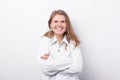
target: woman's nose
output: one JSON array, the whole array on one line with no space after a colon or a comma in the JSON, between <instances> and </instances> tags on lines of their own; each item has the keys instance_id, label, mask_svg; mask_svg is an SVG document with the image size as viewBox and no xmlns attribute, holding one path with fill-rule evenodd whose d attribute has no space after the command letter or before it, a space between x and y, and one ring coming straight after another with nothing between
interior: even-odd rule
<instances>
[{"instance_id":1,"label":"woman's nose","mask_svg":"<svg viewBox=\"0 0 120 80\"><path fill-rule=\"evenodd\" d=\"M58 25L61 26L63 24L60 22L58 22Z\"/></svg>"}]
</instances>

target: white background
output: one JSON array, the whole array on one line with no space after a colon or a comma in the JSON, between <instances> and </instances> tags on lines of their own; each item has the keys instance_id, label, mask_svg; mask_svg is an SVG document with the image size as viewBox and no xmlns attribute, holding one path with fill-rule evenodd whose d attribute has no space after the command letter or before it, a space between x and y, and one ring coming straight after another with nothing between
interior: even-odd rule
<instances>
[{"instance_id":1,"label":"white background","mask_svg":"<svg viewBox=\"0 0 120 80\"><path fill-rule=\"evenodd\" d=\"M40 38L42 34L48 30L48 26L47 22L51 13L54 9L62 9L66 11L70 17L72 23L74 27L74 29L76 33L79 37L81 41L81 45L82 53L84 61L84 67L83 72L81 75L81 80L120 80L120 4L119 6L120 2L119 0L0 0L0 80L39 80L40 75L39 68L37 49L39 38Z\"/></svg>"}]
</instances>

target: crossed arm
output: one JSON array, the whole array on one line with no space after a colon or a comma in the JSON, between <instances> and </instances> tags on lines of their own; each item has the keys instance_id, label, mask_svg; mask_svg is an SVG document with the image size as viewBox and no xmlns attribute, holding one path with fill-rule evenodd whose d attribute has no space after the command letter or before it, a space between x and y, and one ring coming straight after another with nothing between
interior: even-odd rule
<instances>
[{"instance_id":1,"label":"crossed arm","mask_svg":"<svg viewBox=\"0 0 120 80\"><path fill-rule=\"evenodd\" d=\"M41 62L42 66L41 64L43 72L47 75L54 75L58 73L65 74L71 74L80 73L82 70L83 66L83 62L81 54L81 50L80 52L79 48L76 48L72 53L71 57L72 55L72 59L68 57L67 59L67 57L59 59L54 59L56 60L50 59L49 60L50 56L51 55L45 54L44 55L39 58L41 58Z\"/></svg>"}]
</instances>

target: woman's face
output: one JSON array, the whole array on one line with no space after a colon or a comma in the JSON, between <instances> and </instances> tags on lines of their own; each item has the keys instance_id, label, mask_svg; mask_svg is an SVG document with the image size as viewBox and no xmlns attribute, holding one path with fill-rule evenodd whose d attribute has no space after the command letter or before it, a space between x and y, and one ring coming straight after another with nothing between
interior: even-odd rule
<instances>
[{"instance_id":1,"label":"woman's face","mask_svg":"<svg viewBox=\"0 0 120 80\"><path fill-rule=\"evenodd\" d=\"M54 16L51 22L50 27L56 36L63 36L63 35L66 30L66 23L65 16L61 15L58 15L58 14Z\"/></svg>"}]
</instances>

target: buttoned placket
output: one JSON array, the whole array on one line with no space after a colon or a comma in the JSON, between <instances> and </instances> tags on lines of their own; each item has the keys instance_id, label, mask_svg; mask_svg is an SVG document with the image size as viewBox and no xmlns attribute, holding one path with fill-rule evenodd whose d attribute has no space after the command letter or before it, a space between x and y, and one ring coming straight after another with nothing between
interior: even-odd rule
<instances>
[{"instance_id":1,"label":"buttoned placket","mask_svg":"<svg viewBox=\"0 0 120 80\"><path fill-rule=\"evenodd\" d=\"M62 43L61 44L57 43L58 47L58 51L59 53L61 51L60 47L61 49Z\"/></svg>"},{"instance_id":2,"label":"buttoned placket","mask_svg":"<svg viewBox=\"0 0 120 80\"><path fill-rule=\"evenodd\" d=\"M61 43L60 45L58 42L57 46L58 44L58 52L60 52Z\"/></svg>"}]
</instances>

